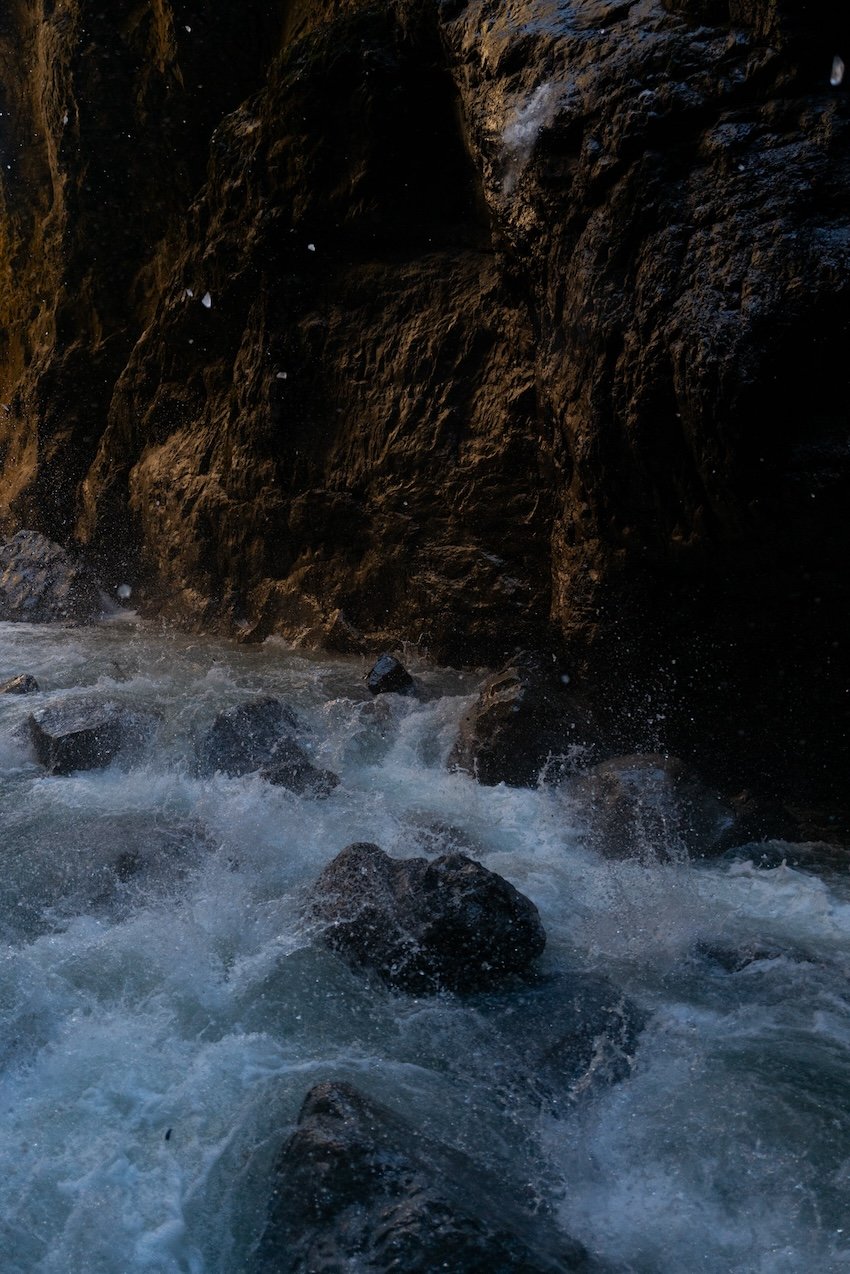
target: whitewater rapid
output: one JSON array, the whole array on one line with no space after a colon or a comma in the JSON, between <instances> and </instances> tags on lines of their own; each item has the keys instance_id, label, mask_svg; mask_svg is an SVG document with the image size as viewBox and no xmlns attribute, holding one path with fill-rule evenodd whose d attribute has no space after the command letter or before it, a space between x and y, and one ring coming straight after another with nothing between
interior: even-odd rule
<instances>
[{"instance_id":1,"label":"whitewater rapid","mask_svg":"<svg viewBox=\"0 0 850 1274\"><path fill-rule=\"evenodd\" d=\"M406 660L428 691L424 701L367 694L363 659L312 655L273 640L252 648L161 631L126 616L87 630L0 625L0 674L33 673L42 687L37 695L0 698L0 1270L5 1274L234 1274L246 1270L263 1223L275 1158L310 1084L325 1078L347 1079L497 1176L532 1213L537 1207L615 1268L643 1274L794 1274L850 1271L850 958L850 877L736 863L608 862L584 845L569 805L556 789L485 788L443 764L478 677ZM492 1021L453 997L412 998L378 987L317 945L301 918L304 891L341 847L366 839L399 856L459 847L511 881L537 904L548 936L543 972L603 975L647 1014L630 1078L560 1108L497 1074ZM310 757L342 778L327 801L298 796L257 778L198 778L192 766L192 740L218 711L259 693L278 696L296 708ZM17 732L33 709L85 693L153 708L161 715L156 746L136 764L54 778L41 772Z\"/></svg>"}]
</instances>

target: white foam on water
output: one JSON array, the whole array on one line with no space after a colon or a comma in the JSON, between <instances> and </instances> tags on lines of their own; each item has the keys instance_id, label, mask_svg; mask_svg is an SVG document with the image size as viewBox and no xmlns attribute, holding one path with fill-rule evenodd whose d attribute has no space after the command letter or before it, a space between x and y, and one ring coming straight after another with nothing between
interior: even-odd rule
<instances>
[{"instance_id":1,"label":"white foam on water","mask_svg":"<svg viewBox=\"0 0 850 1274\"><path fill-rule=\"evenodd\" d=\"M476 679L407 660L430 693L425 700L367 694L362 659L319 657L274 641L256 650L129 625L62 631L0 625L4 672L34 672L44 689L30 701L0 702L0 807L6 832L0 860L0 920L9 941L0 960L0 1238L4 1274L229 1273L244 1268L263 1223L274 1159L308 1087L321 1078L349 1078L446 1144L464 1150L521 1196L555 1207L565 1230L602 1255L635 1271L839 1271L849 1263L839 1215L850 1175L850 1035L846 943L850 914L850 881L781 868L605 861L585 845L565 803L550 789L486 788L444 766ZM553 1115L553 1102L498 1050L500 1016L453 999L398 996L354 973L314 942L302 911L306 888L329 860L351 840L373 840L398 856L463 849L526 892L539 907L549 940L540 968L552 977L579 969L605 973L650 1015L631 1078ZM196 776L193 740L222 708L265 693L288 700L300 717L299 735L315 761L339 773L341 783L326 801L302 797L253 777ZM12 734L35 706L83 693L115 696L161 712L158 742L138 763L59 778L45 777ZM723 952L750 952L736 966Z\"/></svg>"}]
</instances>

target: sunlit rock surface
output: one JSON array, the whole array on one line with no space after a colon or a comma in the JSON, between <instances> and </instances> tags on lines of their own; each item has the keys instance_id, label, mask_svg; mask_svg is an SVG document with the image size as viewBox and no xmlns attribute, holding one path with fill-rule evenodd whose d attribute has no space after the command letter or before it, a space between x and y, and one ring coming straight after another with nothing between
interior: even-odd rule
<instances>
[{"instance_id":1,"label":"sunlit rock surface","mask_svg":"<svg viewBox=\"0 0 850 1274\"><path fill-rule=\"evenodd\" d=\"M836 797L831 774L846 771L848 388L848 120L846 84L830 82L850 34L844 10L777 0L573 0L398 0L381 3L225 3L202 15L142 0L115 9L83 0L53 8L10 0L0 16L0 447L0 503L7 532L31 525L64 542L81 539L148 603L195 625L224 627L255 639L274 631L355 649L412 641L444 661L496 661L524 644L566 644L574 667L617 687L624 749L662 745L735 775L754 762L773 788L794 782L801 804Z\"/></svg>"}]
</instances>

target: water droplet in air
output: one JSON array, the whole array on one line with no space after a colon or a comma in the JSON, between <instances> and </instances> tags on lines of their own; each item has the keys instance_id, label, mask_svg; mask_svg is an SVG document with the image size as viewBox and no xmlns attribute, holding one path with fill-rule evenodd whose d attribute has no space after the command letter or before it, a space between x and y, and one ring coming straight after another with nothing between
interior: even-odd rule
<instances>
[{"instance_id":1,"label":"water droplet in air","mask_svg":"<svg viewBox=\"0 0 850 1274\"><path fill-rule=\"evenodd\" d=\"M836 55L833 59L830 78L830 84L835 87L840 85L843 81L845 70L845 64L841 57Z\"/></svg>"},{"instance_id":2,"label":"water droplet in air","mask_svg":"<svg viewBox=\"0 0 850 1274\"><path fill-rule=\"evenodd\" d=\"M307 245L308 250L315 253L316 249L315 244L311 243Z\"/></svg>"},{"instance_id":3,"label":"water droplet in air","mask_svg":"<svg viewBox=\"0 0 850 1274\"><path fill-rule=\"evenodd\" d=\"M287 379L288 373L286 372L278 372L275 377L280 380L284 380Z\"/></svg>"},{"instance_id":4,"label":"water droplet in air","mask_svg":"<svg viewBox=\"0 0 850 1274\"><path fill-rule=\"evenodd\" d=\"M131 596L132 590L129 584L124 583L117 586L116 592L119 598L123 600L128 600Z\"/></svg>"},{"instance_id":5,"label":"water droplet in air","mask_svg":"<svg viewBox=\"0 0 850 1274\"><path fill-rule=\"evenodd\" d=\"M189 288L185 288L185 296L188 298L193 298L194 294L193 290Z\"/></svg>"},{"instance_id":6,"label":"water droplet in air","mask_svg":"<svg viewBox=\"0 0 850 1274\"><path fill-rule=\"evenodd\" d=\"M212 305L212 298L210 293L206 292L202 298L201 302L204 307L209 309Z\"/></svg>"}]
</instances>

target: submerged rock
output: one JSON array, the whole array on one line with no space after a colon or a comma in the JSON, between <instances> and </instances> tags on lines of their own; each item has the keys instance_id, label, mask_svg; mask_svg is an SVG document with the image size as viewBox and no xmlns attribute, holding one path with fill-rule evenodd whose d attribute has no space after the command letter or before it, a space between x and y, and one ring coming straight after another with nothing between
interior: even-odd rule
<instances>
[{"instance_id":1,"label":"submerged rock","mask_svg":"<svg viewBox=\"0 0 850 1274\"><path fill-rule=\"evenodd\" d=\"M413 679L401 662L389 653L385 653L380 656L367 676L367 687L373 695L388 693L415 694L415 684Z\"/></svg>"},{"instance_id":2,"label":"submerged rock","mask_svg":"<svg viewBox=\"0 0 850 1274\"><path fill-rule=\"evenodd\" d=\"M36 693L40 690L36 678L29 674L21 674L0 684L0 694L24 695L25 694Z\"/></svg>"},{"instance_id":3,"label":"submerged rock","mask_svg":"<svg viewBox=\"0 0 850 1274\"><path fill-rule=\"evenodd\" d=\"M830 873L838 871L847 871L850 866L850 849L821 841L794 842L776 838L736 846L723 854L723 860L730 863L748 863L761 870L772 870L783 866L815 873Z\"/></svg>"},{"instance_id":4,"label":"submerged rock","mask_svg":"<svg viewBox=\"0 0 850 1274\"><path fill-rule=\"evenodd\" d=\"M101 611L98 583L92 573L64 549L37 532L22 530L0 548L0 620L36 623L83 623L91 620Z\"/></svg>"},{"instance_id":5,"label":"submerged rock","mask_svg":"<svg viewBox=\"0 0 850 1274\"><path fill-rule=\"evenodd\" d=\"M137 754L154 733L157 718L151 713L129 708L116 702L84 698L53 705L31 715L28 720L30 736L37 759L53 775L105 767L121 753L128 755Z\"/></svg>"},{"instance_id":6,"label":"submerged rock","mask_svg":"<svg viewBox=\"0 0 850 1274\"><path fill-rule=\"evenodd\" d=\"M333 1274L347 1269L363 1274L433 1274L444 1269L452 1274L560 1274L570 1271L590 1271L591 1264L581 1246L568 1238L551 1234L538 1244L516 1229L541 1230L540 1218L524 1218L513 1205L475 1185L481 1174L472 1161L428 1142L413 1126L347 1084L328 1082L316 1085L306 1096L294 1132L285 1144L276 1165L274 1194L255 1265L258 1274Z\"/></svg>"},{"instance_id":7,"label":"submerged rock","mask_svg":"<svg viewBox=\"0 0 850 1274\"><path fill-rule=\"evenodd\" d=\"M653 861L720 853L734 824L734 813L677 758L658 754L638 754L613 758L596 765L567 782L564 789L584 827L587 840L599 852L610 858L637 858Z\"/></svg>"},{"instance_id":8,"label":"submerged rock","mask_svg":"<svg viewBox=\"0 0 850 1274\"><path fill-rule=\"evenodd\" d=\"M528 786L534 783L549 758L568 754L571 749L592 750L597 740L597 730L589 711L561 677L541 659L526 654L518 657L484 682L477 701L462 718L458 737L449 758L450 767L471 772L482 784L493 785L503 782L513 786Z\"/></svg>"},{"instance_id":9,"label":"submerged rock","mask_svg":"<svg viewBox=\"0 0 850 1274\"><path fill-rule=\"evenodd\" d=\"M354 966L371 969L391 987L414 993L426 993L442 989L465 992L499 985L508 975L523 972L544 949L546 937L535 905L504 879L461 853L446 854L434 859L393 859L372 843L354 843L343 850L324 870L312 890L311 914L323 927L324 941Z\"/></svg>"},{"instance_id":10,"label":"submerged rock","mask_svg":"<svg viewBox=\"0 0 850 1274\"><path fill-rule=\"evenodd\" d=\"M276 749L274 763L259 770L261 777L272 784L285 787L299 794L310 795L320 798L329 796L339 783L339 777L331 771L317 767L312 763L303 750L294 740L283 740Z\"/></svg>"}]
</instances>

